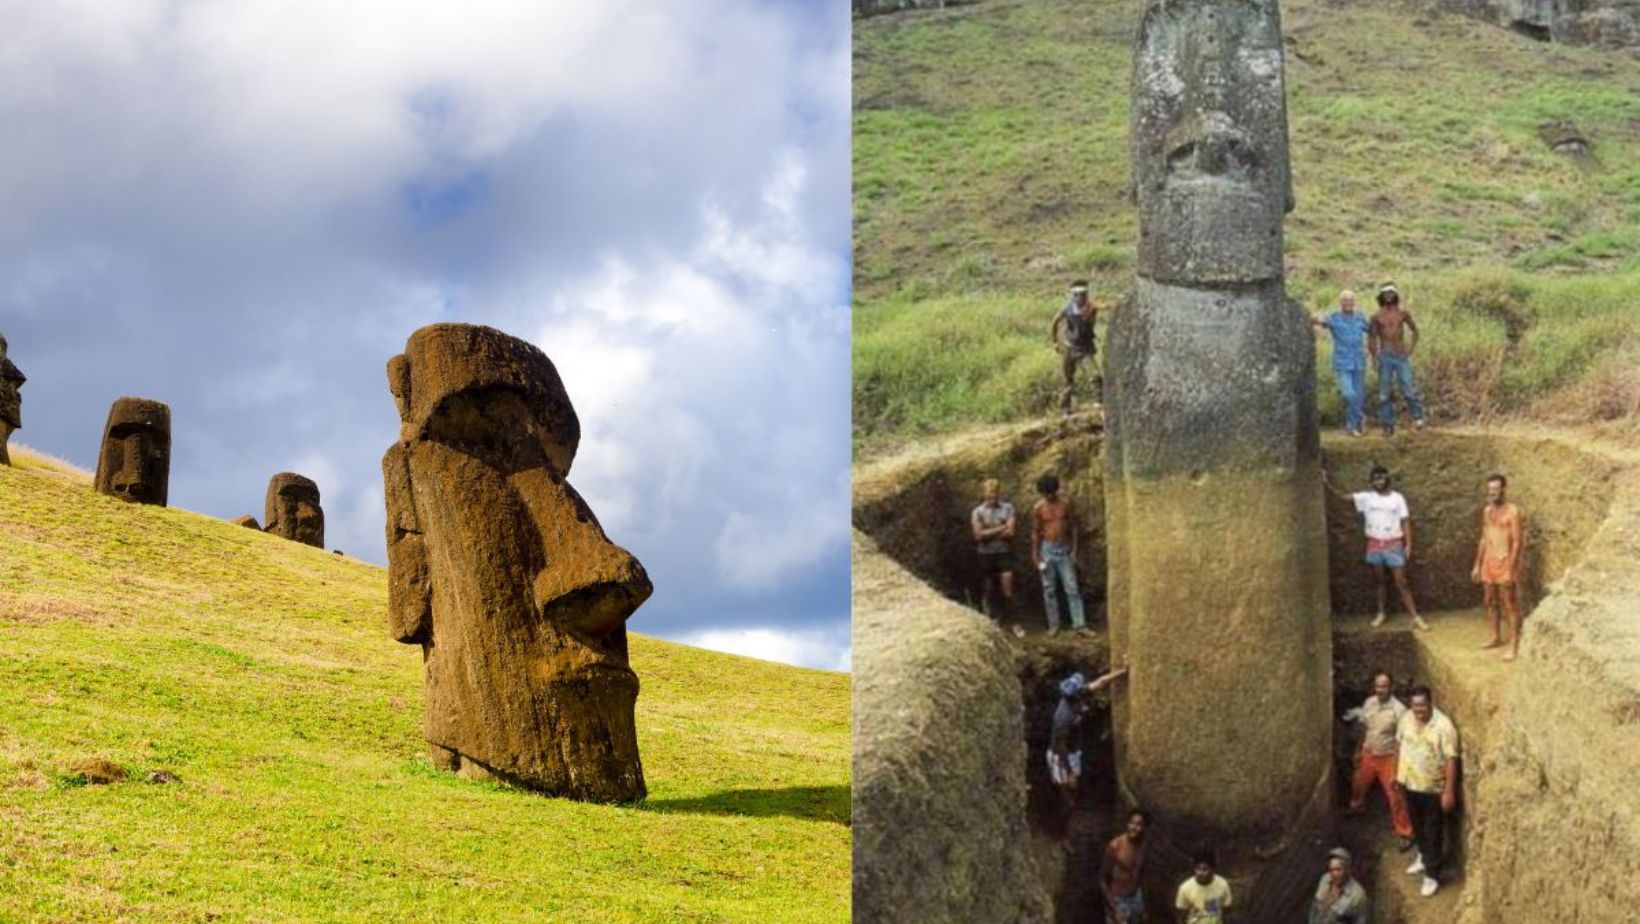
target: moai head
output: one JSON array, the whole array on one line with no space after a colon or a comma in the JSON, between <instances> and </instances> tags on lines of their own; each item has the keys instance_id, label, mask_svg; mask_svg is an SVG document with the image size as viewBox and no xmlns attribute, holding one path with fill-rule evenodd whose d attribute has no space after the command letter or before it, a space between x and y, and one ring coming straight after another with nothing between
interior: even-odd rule
<instances>
[{"instance_id":1,"label":"moai head","mask_svg":"<svg viewBox=\"0 0 1640 924\"><path fill-rule=\"evenodd\" d=\"M300 543L322 548L324 540L324 520L319 490L315 482L299 474L285 472L274 475L270 480L265 501L265 531Z\"/></svg>"},{"instance_id":2,"label":"moai head","mask_svg":"<svg viewBox=\"0 0 1640 924\"><path fill-rule=\"evenodd\" d=\"M21 427L20 404L20 389L26 380L22 372L12 363L7 354L8 343L0 334L0 464L9 464L9 456L7 452L6 444L12 431Z\"/></svg>"},{"instance_id":3,"label":"moai head","mask_svg":"<svg viewBox=\"0 0 1640 924\"><path fill-rule=\"evenodd\" d=\"M134 502L164 506L167 499L171 440L169 407L164 403L143 398L121 397L112 405L104 431L94 483L96 491Z\"/></svg>"},{"instance_id":4,"label":"moai head","mask_svg":"<svg viewBox=\"0 0 1640 924\"><path fill-rule=\"evenodd\" d=\"M1278 279L1282 272L1282 217L1293 206L1283 82L1283 53L1277 0L1146 0L1134 61L1131 137L1135 190L1140 224L1138 275L1166 284L1202 288Z\"/></svg>"},{"instance_id":5,"label":"moai head","mask_svg":"<svg viewBox=\"0 0 1640 924\"><path fill-rule=\"evenodd\" d=\"M388 379L401 417L401 437L384 458L388 520L390 610L395 639L427 645L428 743L528 786L578 798L606 800L637 798L644 793L632 717L638 682L628 665L624 622L653 590L641 563L607 538L593 513L566 480L580 438L579 422L550 360L535 346L487 327L439 323L414 332L403 353L388 362Z\"/></svg>"}]
</instances>

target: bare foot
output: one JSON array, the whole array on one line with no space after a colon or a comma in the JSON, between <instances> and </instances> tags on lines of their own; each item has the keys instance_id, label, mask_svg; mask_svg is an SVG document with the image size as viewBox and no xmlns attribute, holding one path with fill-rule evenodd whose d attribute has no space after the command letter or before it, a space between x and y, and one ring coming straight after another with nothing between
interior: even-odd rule
<instances>
[{"instance_id":1,"label":"bare foot","mask_svg":"<svg viewBox=\"0 0 1640 924\"><path fill-rule=\"evenodd\" d=\"M1426 631L1430 629L1430 625L1420 616L1413 616L1413 624L1416 629Z\"/></svg>"},{"instance_id":2,"label":"bare foot","mask_svg":"<svg viewBox=\"0 0 1640 924\"><path fill-rule=\"evenodd\" d=\"M1507 644L1500 638L1493 638L1487 643L1481 646L1483 650L1501 647Z\"/></svg>"},{"instance_id":3,"label":"bare foot","mask_svg":"<svg viewBox=\"0 0 1640 924\"><path fill-rule=\"evenodd\" d=\"M1382 625L1386 619L1386 614L1381 611L1375 615L1370 624L1371 627L1376 628Z\"/></svg>"},{"instance_id":4,"label":"bare foot","mask_svg":"<svg viewBox=\"0 0 1640 924\"><path fill-rule=\"evenodd\" d=\"M1505 662L1511 662L1517 659L1517 652L1511 651L1502 656L1502 660Z\"/></svg>"}]
</instances>

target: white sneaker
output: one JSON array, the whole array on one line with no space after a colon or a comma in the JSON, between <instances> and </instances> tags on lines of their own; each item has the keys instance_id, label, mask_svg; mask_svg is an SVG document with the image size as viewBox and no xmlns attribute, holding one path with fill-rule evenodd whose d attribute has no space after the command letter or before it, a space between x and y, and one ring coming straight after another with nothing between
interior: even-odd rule
<instances>
[{"instance_id":1,"label":"white sneaker","mask_svg":"<svg viewBox=\"0 0 1640 924\"><path fill-rule=\"evenodd\" d=\"M1425 866L1422 859L1421 854L1415 853L1413 863L1407 867L1406 872L1409 875L1422 875L1425 871Z\"/></svg>"},{"instance_id":2,"label":"white sneaker","mask_svg":"<svg viewBox=\"0 0 1640 924\"><path fill-rule=\"evenodd\" d=\"M1370 624L1371 627L1376 628L1382 626L1386 620L1386 614L1380 610L1372 620Z\"/></svg>"},{"instance_id":3,"label":"white sneaker","mask_svg":"<svg viewBox=\"0 0 1640 924\"><path fill-rule=\"evenodd\" d=\"M1430 897L1434 895L1439 888L1439 884L1436 879L1425 876L1419 893L1424 897Z\"/></svg>"}]
</instances>

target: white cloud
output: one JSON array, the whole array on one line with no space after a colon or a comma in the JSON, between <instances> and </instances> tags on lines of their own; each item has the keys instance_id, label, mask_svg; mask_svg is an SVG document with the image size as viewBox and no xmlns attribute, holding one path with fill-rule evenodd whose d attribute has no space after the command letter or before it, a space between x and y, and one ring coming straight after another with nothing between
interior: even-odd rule
<instances>
[{"instance_id":1,"label":"white cloud","mask_svg":"<svg viewBox=\"0 0 1640 924\"><path fill-rule=\"evenodd\" d=\"M851 645L845 620L843 629L789 630L776 627L759 627L706 630L681 637L679 641L702 648L794 665L840 671L850 671Z\"/></svg>"}]
</instances>

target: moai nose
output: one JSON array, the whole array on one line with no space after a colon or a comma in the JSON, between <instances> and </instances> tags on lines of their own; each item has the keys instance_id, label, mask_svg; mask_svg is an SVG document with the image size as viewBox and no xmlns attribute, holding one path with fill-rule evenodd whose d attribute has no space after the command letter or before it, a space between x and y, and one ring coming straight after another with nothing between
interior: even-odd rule
<instances>
[{"instance_id":1,"label":"moai nose","mask_svg":"<svg viewBox=\"0 0 1640 924\"><path fill-rule=\"evenodd\" d=\"M545 533L547 562L535 583L544 617L594 637L601 637L619 628L652 593L653 587L641 563L623 548L610 541L577 495L572 498L576 515L550 524Z\"/></svg>"}]
</instances>

